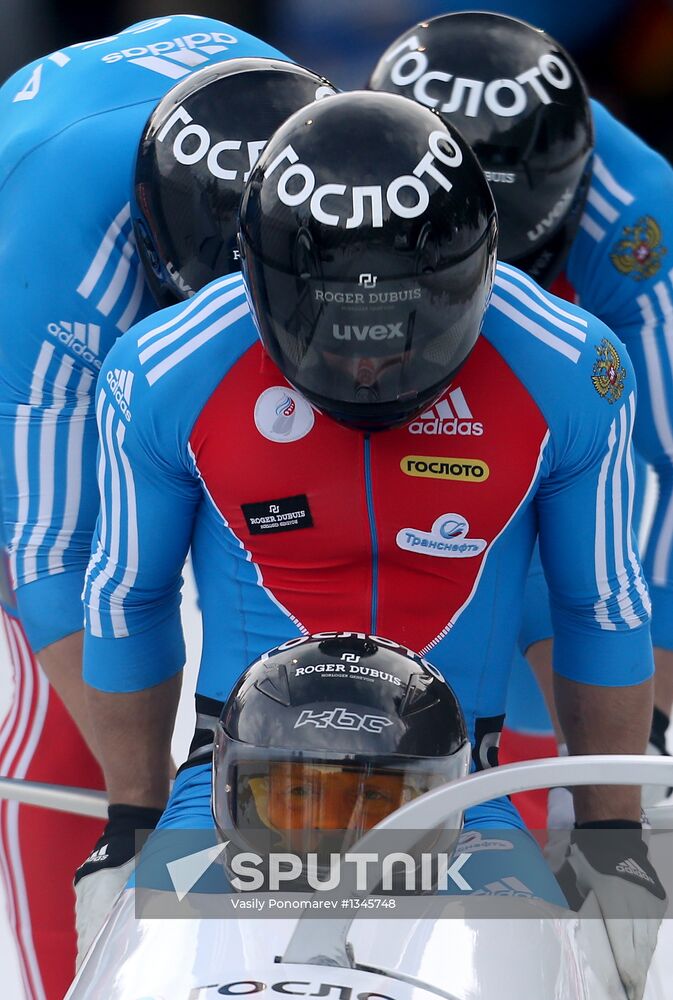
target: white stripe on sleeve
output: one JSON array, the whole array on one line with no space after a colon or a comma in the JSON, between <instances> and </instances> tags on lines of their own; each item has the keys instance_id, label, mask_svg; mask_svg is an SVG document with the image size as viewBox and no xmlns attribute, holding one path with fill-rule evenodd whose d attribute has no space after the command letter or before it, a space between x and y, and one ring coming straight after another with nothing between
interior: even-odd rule
<instances>
[{"instance_id":1,"label":"white stripe on sleeve","mask_svg":"<svg viewBox=\"0 0 673 1000\"><path fill-rule=\"evenodd\" d=\"M40 415L39 450L39 500L37 516L26 544L26 552L24 563L23 583L31 583L38 578L37 563L38 548L42 545L48 530L52 525L54 513L55 481L57 475L56 460L56 438L59 415L68 403L65 387L72 373L72 366L70 358L66 356L61 361L54 383L54 398L59 401L43 409Z\"/></svg>"},{"instance_id":2,"label":"white stripe on sleeve","mask_svg":"<svg viewBox=\"0 0 673 1000\"><path fill-rule=\"evenodd\" d=\"M144 364L152 357L179 339L208 318L215 312L225 306L234 299L239 298L245 294L243 286L239 285L212 300L201 311L196 313L190 320L174 329L160 338L155 340L140 352L139 357L140 362Z\"/></svg>"},{"instance_id":3,"label":"white stripe on sleeve","mask_svg":"<svg viewBox=\"0 0 673 1000\"><path fill-rule=\"evenodd\" d=\"M552 324L555 330L562 330L583 343L586 339L586 333L576 327L554 315L540 303L536 301L514 282L505 280L498 275L495 282L496 286L508 292L532 312L542 317L547 322Z\"/></svg>"},{"instance_id":4,"label":"white stripe on sleeve","mask_svg":"<svg viewBox=\"0 0 673 1000\"><path fill-rule=\"evenodd\" d=\"M77 389L77 394L80 398L69 419L67 437L66 468L66 488L61 528L49 554L49 573L56 573L64 569L63 556L70 542L78 521L82 487L83 443L87 417L93 402L90 394L94 376L87 370L83 369Z\"/></svg>"},{"instance_id":5,"label":"white stripe on sleeve","mask_svg":"<svg viewBox=\"0 0 673 1000\"><path fill-rule=\"evenodd\" d=\"M129 237L123 245L114 273L106 290L97 304L97 308L104 316L108 316L120 298L130 272L130 262L134 252L134 241Z\"/></svg>"},{"instance_id":6,"label":"white stripe on sleeve","mask_svg":"<svg viewBox=\"0 0 673 1000\"><path fill-rule=\"evenodd\" d=\"M214 337L249 313L249 306L247 301L238 306L183 345L154 367L150 369L147 375L148 384L152 385L166 373Z\"/></svg>"},{"instance_id":7,"label":"white stripe on sleeve","mask_svg":"<svg viewBox=\"0 0 673 1000\"><path fill-rule=\"evenodd\" d=\"M599 475L596 494L596 523L594 545L594 555L595 575L599 599L595 606L595 619L604 630L616 630L616 625L610 621L607 608L607 602L611 595L608 573L607 558L606 494L608 475L614 452L616 441L616 419L611 424L608 439L608 451L603 460Z\"/></svg>"},{"instance_id":8,"label":"white stripe on sleeve","mask_svg":"<svg viewBox=\"0 0 673 1000\"><path fill-rule=\"evenodd\" d=\"M649 595L633 545L633 530L627 530L627 551L636 587L644 608L648 615L651 613L651 603ZM632 449L629 447L626 458L628 489L628 527L632 528L635 491L635 472ZM628 404L630 413L631 427L634 427L636 405L635 400L635 394L632 390L629 396Z\"/></svg>"},{"instance_id":9,"label":"white stripe on sleeve","mask_svg":"<svg viewBox=\"0 0 673 1000\"><path fill-rule=\"evenodd\" d=\"M138 527L135 484L131 467L123 448L126 426L119 420L116 431L117 453L121 466L121 476L123 480L126 500L126 551L124 575L110 595L111 621L115 638L127 636L128 632L123 603L137 576L139 561Z\"/></svg>"},{"instance_id":10,"label":"white stripe on sleeve","mask_svg":"<svg viewBox=\"0 0 673 1000\"><path fill-rule=\"evenodd\" d=\"M201 293L197 298L193 298L177 315L159 326L153 328L138 338L138 348L167 331L185 325L185 320L193 312L204 308L207 302L223 288L243 279L239 273L229 276L213 284L208 290Z\"/></svg>"},{"instance_id":11,"label":"white stripe on sleeve","mask_svg":"<svg viewBox=\"0 0 673 1000\"><path fill-rule=\"evenodd\" d=\"M124 311L116 324L117 328L122 332L126 332L136 319L141 306L145 283L143 267L139 260L137 262L137 270L135 282L131 297Z\"/></svg>"},{"instance_id":12,"label":"white stripe on sleeve","mask_svg":"<svg viewBox=\"0 0 673 1000\"><path fill-rule=\"evenodd\" d=\"M588 328L588 321L576 314L570 312L560 306L549 298L538 285L536 285L526 274L514 270L503 262L498 261L498 271L508 275L511 278L515 278L519 284L523 285L544 304L547 309L583 328Z\"/></svg>"},{"instance_id":13,"label":"white stripe on sleeve","mask_svg":"<svg viewBox=\"0 0 673 1000\"><path fill-rule=\"evenodd\" d=\"M617 220L619 213L604 197L597 192L595 188L591 187L588 194L587 200L601 216L611 223Z\"/></svg>"},{"instance_id":14,"label":"white stripe on sleeve","mask_svg":"<svg viewBox=\"0 0 673 1000\"><path fill-rule=\"evenodd\" d=\"M78 294L85 298L90 296L101 276L113 252L116 240L125 224L130 220L130 203L126 203L108 228L102 239L97 251L85 275L77 289Z\"/></svg>"},{"instance_id":15,"label":"white stripe on sleeve","mask_svg":"<svg viewBox=\"0 0 673 1000\"><path fill-rule=\"evenodd\" d=\"M606 167L602 159L596 154L593 161L593 175L601 182L608 192L625 205L631 205L634 200L634 196L620 185Z\"/></svg>"},{"instance_id":16,"label":"white stripe on sleeve","mask_svg":"<svg viewBox=\"0 0 673 1000\"><path fill-rule=\"evenodd\" d=\"M101 496L100 537L95 556L91 560L87 575L88 600L91 633L100 638L103 634L100 610L100 599L102 590L109 577L109 568L116 536L118 550L119 520L118 514L119 490L119 480L115 469L114 456L111 449L111 427L115 413L113 405L105 399L105 394L101 391L97 404L98 424L100 437L98 478ZM108 470L110 470L110 490L109 495L106 482Z\"/></svg>"},{"instance_id":17,"label":"white stripe on sleeve","mask_svg":"<svg viewBox=\"0 0 673 1000\"><path fill-rule=\"evenodd\" d=\"M580 351L552 333L525 315L496 293L491 296L491 302L495 308L527 330L535 337L569 359L576 364L580 356Z\"/></svg>"},{"instance_id":18,"label":"white stripe on sleeve","mask_svg":"<svg viewBox=\"0 0 673 1000\"><path fill-rule=\"evenodd\" d=\"M54 352L53 344L42 343L31 381L29 403L17 405L14 433L14 454L15 476L19 498L14 533L9 546L10 562L10 569L14 586L19 583L18 568L18 555L22 538L28 522L30 501L33 485L30 478L29 443L32 409L42 405L43 397L44 379Z\"/></svg>"},{"instance_id":19,"label":"white stripe on sleeve","mask_svg":"<svg viewBox=\"0 0 673 1000\"><path fill-rule=\"evenodd\" d=\"M601 242L604 238L607 232L585 212L580 219L580 227L597 242Z\"/></svg>"}]
</instances>

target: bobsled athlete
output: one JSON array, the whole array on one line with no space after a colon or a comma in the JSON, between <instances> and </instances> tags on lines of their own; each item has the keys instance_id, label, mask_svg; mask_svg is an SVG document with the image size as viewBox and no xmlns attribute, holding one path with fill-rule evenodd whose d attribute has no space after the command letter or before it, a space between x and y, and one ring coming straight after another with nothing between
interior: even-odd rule
<instances>
[{"instance_id":1,"label":"bobsled athlete","mask_svg":"<svg viewBox=\"0 0 673 1000\"><path fill-rule=\"evenodd\" d=\"M330 89L319 76L295 66L274 48L226 23L189 15L172 15L136 24L114 36L68 47L17 71L1 88L0 195L3 235L0 245L0 285L6 316L0 328L0 465L2 513L18 610L5 619L13 671L13 703L0 734L0 774L73 786L102 787L81 677L83 611L81 596L97 513L95 388L104 358L119 335L156 308L140 260L149 230L134 238L129 198L136 153L148 117L159 102L170 109L145 171L166 172L172 206L187 217L211 220L192 252L192 269L170 279L171 301L183 299L201 285L239 267L235 243L236 219L244 178L269 135L292 112ZM75 941L72 917L72 862L87 857L92 839L92 823L8 804L8 819L0 827L3 880L7 887L27 997L60 1000L72 975ZM161 804L148 801L142 811L126 810L123 822L148 827L159 818ZM189 201L182 200L177 173L191 171ZM162 218L163 205L149 202L148 216ZM165 243L168 271L174 245ZM51 887L48 907L43 893L46 880ZM148 281L159 280L149 265ZM171 764L163 763L167 783Z\"/></svg>"},{"instance_id":2,"label":"bobsled athlete","mask_svg":"<svg viewBox=\"0 0 673 1000\"><path fill-rule=\"evenodd\" d=\"M282 956L287 927L275 925L270 946L268 923L245 919L253 909L261 916L282 895L329 888L350 893L342 877L361 837L399 808L466 775L473 763L466 722L455 694L432 664L387 638L343 631L293 639L260 656L238 679L225 703L209 702L210 717L201 715L188 758L177 779L189 778L180 808L169 808L142 851L131 892L125 893L80 971L69 997L104 996L118 1000L121 983L132 984L138 995L186 995L200 985L228 978L248 980L253 965L260 980L269 949ZM570 977L572 996L594 996L571 973L577 942L572 935L562 946L566 920L534 920L567 914L566 903L532 836L522 829L497 827L503 816L498 801L473 809L462 834L463 814L457 809L436 826L415 822L422 833L405 834L405 857L412 862L387 888L395 895L449 893L465 899L475 893L481 907L488 896L500 914L507 895L522 917L527 910L538 930L526 919L525 939L535 932L548 940L529 970L529 991L510 993L501 978L501 996L543 996L553 985L564 998ZM638 831L621 831L619 864L631 868L641 862L658 892L662 892ZM207 843L212 863L189 880L188 895L175 910L176 862L198 850L200 858ZM461 881L427 879L427 860L458 856ZM459 962L462 975L476 961L483 990L487 974L483 943ZM400 843L387 834L367 846L384 864ZM452 932L443 920L441 981L452 990L452 962L444 963ZM581 855L574 846L569 867L574 883L586 887ZM142 919L153 904L153 915L191 916L169 930L164 920ZM385 920L364 924L372 941L387 939ZM168 963L154 960L164 950L167 932L180 960ZM242 920L197 920L238 911L235 896L243 897ZM623 882L604 865L604 877L620 895ZM427 951L430 933L425 920L414 922L423 925L421 955ZM593 952L581 960L597 971L601 960ZM641 906L649 891L641 887L633 896ZM355 936L355 958L363 961L362 942ZM326 921L324 942L332 940L331 921ZM373 877L369 889L379 893L381 887ZM229 933L240 943L237 950L228 943ZM228 653L222 652L222 667L228 671ZM225 850L218 851L214 825ZM460 924L460 910L448 924ZM222 925L212 938L212 923ZM515 934L507 946L517 947Z\"/></svg>"},{"instance_id":3,"label":"bobsled athlete","mask_svg":"<svg viewBox=\"0 0 673 1000\"><path fill-rule=\"evenodd\" d=\"M192 298L135 326L114 345L98 383L101 510L86 585L85 682L112 806L157 804L166 793L165 763L185 655L179 613L180 572L190 545L203 616L204 643L197 689L197 713L208 717L210 700L223 703L241 669L270 646L341 625L356 632L393 635L431 660L450 682L463 708L478 766L494 765L530 555L537 534L554 601L559 708L571 753L644 752L651 725L653 672L647 592L631 530L633 473L630 437L635 410L635 386L628 354L606 325L575 305L557 302L513 268L496 268L497 222L492 194L476 158L458 131L429 110L399 95L361 92L332 96L296 113L273 136L249 175L240 210L241 274L213 281ZM589 787L575 791L577 821L640 828L640 789ZM614 946L622 976L639 996L656 938L657 922L632 918L620 921ZM106 879L133 852L117 827L80 876L80 884ZM611 394L601 393L594 382L597 359L614 351L620 356ZM178 776L168 811L174 819L189 804L195 768ZM501 800L499 826L523 827L509 800ZM602 873L587 865L597 896L606 889ZM101 907L81 916L93 928L102 918Z\"/></svg>"},{"instance_id":4,"label":"bobsled athlete","mask_svg":"<svg viewBox=\"0 0 673 1000\"><path fill-rule=\"evenodd\" d=\"M436 110L445 121L457 127L476 153L493 191L499 218L498 257L564 299L578 303L605 322L628 349L638 384L639 399L633 437L638 457L653 468L658 481L655 515L644 558L644 569L653 604L652 631L656 667L654 707L648 753L663 754L673 695L673 365L668 340L673 304L673 284L668 249L673 233L673 167L590 96L573 59L551 36L520 20L490 12L457 12L419 23L392 42L377 64L369 82L370 88L402 94ZM536 548L527 585L523 624L515 659L508 712L518 731L549 732L552 726L530 691L524 652L545 692L561 745L565 740L553 707L552 648L554 594L548 589ZM621 394L618 355L607 350L595 355L594 386L609 403ZM545 307L525 278L517 277L519 291L511 291L520 306L521 295L534 296L537 317ZM554 751L553 744L532 740L520 752L532 757ZM636 525L646 477L642 474L634 502ZM645 789L647 803L667 793L664 787ZM558 807L565 791L559 788L552 793ZM503 278L512 284L511 268L503 267ZM557 303L557 316L563 322L565 305Z\"/></svg>"}]
</instances>

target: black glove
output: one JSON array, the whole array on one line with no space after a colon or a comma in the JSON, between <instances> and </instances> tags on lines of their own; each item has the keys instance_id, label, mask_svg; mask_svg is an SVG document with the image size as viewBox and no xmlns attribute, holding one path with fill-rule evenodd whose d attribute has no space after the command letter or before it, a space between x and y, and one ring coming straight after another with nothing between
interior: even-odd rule
<instances>
[{"instance_id":1,"label":"black glove","mask_svg":"<svg viewBox=\"0 0 673 1000\"><path fill-rule=\"evenodd\" d=\"M136 831L141 830L149 831L155 828L162 814L162 810L130 805L111 805L108 809L108 823L90 855L75 873L77 948L77 963L78 967L106 919L115 901L122 891L131 873L136 852Z\"/></svg>"}]
</instances>

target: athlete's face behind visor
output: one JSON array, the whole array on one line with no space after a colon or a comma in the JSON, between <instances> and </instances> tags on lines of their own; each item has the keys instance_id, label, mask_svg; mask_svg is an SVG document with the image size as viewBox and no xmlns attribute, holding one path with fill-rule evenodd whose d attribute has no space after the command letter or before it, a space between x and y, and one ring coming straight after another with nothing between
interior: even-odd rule
<instances>
[{"instance_id":1,"label":"athlete's face behind visor","mask_svg":"<svg viewBox=\"0 0 673 1000\"><path fill-rule=\"evenodd\" d=\"M239 762L235 770L234 823L246 841L262 854L270 850L290 850L297 853L315 852L319 855L347 850L369 830L407 802L445 782L445 775L418 767L411 771L404 767L388 768L295 761L259 762Z\"/></svg>"},{"instance_id":2,"label":"athlete's face behind visor","mask_svg":"<svg viewBox=\"0 0 673 1000\"><path fill-rule=\"evenodd\" d=\"M440 783L436 775L416 773L412 776L401 771L297 762L272 763L261 774L258 764L249 765L241 764L238 769L239 801L244 802L251 795L262 841L276 843L277 848L291 850L300 854L309 851L320 855L334 851L340 853L352 846L361 837L402 805ZM255 832L251 827L248 837L255 839Z\"/></svg>"},{"instance_id":3,"label":"athlete's face behind visor","mask_svg":"<svg viewBox=\"0 0 673 1000\"><path fill-rule=\"evenodd\" d=\"M404 792L402 775L378 772L367 773L330 766L326 767L304 764L279 763L271 766L268 781L268 821L274 829L285 831L317 830L321 831L358 829L365 832L401 805Z\"/></svg>"}]
</instances>

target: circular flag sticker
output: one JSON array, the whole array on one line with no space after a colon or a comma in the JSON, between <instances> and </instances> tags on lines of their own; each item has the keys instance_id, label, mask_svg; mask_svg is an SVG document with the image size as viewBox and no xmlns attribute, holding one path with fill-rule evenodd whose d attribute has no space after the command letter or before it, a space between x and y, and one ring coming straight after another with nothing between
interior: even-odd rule
<instances>
[{"instance_id":1,"label":"circular flag sticker","mask_svg":"<svg viewBox=\"0 0 673 1000\"><path fill-rule=\"evenodd\" d=\"M309 433L314 423L314 412L309 403L296 391L288 387L273 386L263 391L257 400L254 411L255 424L259 432L270 441L281 443L287 443L299 440Z\"/></svg>"}]
</instances>

